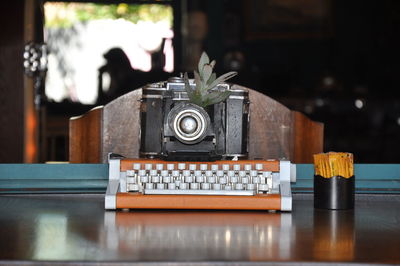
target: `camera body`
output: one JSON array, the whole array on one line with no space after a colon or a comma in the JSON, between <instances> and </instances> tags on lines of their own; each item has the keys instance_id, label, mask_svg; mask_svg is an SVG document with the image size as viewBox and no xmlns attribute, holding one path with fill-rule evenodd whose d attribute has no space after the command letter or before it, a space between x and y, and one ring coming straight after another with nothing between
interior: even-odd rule
<instances>
[{"instance_id":1,"label":"camera body","mask_svg":"<svg viewBox=\"0 0 400 266\"><path fill-rule=\"evenodd\" d=\"M249 117L249 104L248 91L240 89L231 89L231 85L226 83L219 84L214 90L224 91L228 90L232 93L225 101L203 108L190 102L186 92L183 78L173 77L167 81L147 85L142 89L141 114L141 138L140 157L159 158L172 161L214 161L218 159L229 159L235 157L247 157L248 153L247 149ZM195 87L194 81L190 79L190 86Z\"/></svg>"}]
</instances>

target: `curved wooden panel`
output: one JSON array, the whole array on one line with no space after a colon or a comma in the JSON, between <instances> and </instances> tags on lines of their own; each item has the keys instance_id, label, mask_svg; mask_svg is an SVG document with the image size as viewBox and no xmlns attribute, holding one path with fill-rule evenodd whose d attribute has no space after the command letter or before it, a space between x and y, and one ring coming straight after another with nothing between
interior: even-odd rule
<instances>
[{"instance_id":1,"label":"curved wooden panel","mask_svg":"<svg viewBox=\"0 0 400 266\"><path fill-rule=\"evenodd\" d=\"M70 118L69 127L69 159L70 163L97 163L101 161L101 151L102 131L101 133L102 125L102 121L103 107L99 106L91 110L87 113L83 115L76 117Z\"/></svg>"},{"instance_id":2,"label":"curved wooden panel","mask_svg":"<svg viewBox=\"0 0 400 266\"><path fill-rule=\"evenodd\" d=\"M291 123L291 112L289 109L278 102L267 96L254 90L246 88L249 92L250 106L249 146L248 144L249 154L249 159L291 159L291 141L290 137L292 128ZM234 89L238 87L244 89L243 87L234 85Z\"/></svg>"},{"instance_id":3,"label":"curved wooden panel","mask_svg":"<svg viewBox=\"0 0 400 266\"><path fill-rule=\"evenodd\" d=\"M104 106L103 121L103 126L102 157L101 155L102 162L107 162L107 156L109 152L111 152L123 155L129 158L139 158L140 138L140 102L142 94L142 89L137 89L120 97Z\"/></svg>"},{"instance_id":4,"label":"curved wooden panel","mask_svg":"<svg viewBox=\"0 0 400 266\"><path fill-rule=\"evenodd\" d=\"M301 113L294 112L278 102L267 96L254 90L237 85L233 85L232 89L245 89L249 91L250 107L249 139L248 143L249 159L287 159L297 163L312 163L312 154L323 152L323 124L312 121ZM137 89L118 98L106 105L102 109L102 116L97 116L98 124L93 126L93 117L84 119L85 116L94 116L95 109L82 117L71 119L70 138L70 162L107 162L107 156L109 152L118 153L129 158L139 158L140 140L140 102L143 90ZM95 134L88 139L88 134ZM84 133L78 133L81 129ZM97 142L97 146L93 143Z\"/></svg>"},{"instance_id":5,"label":"curved wooden panel","mask_svg":"<svg viewBox=\"0 0 400 266\"><path fill-rule=\"evenodd\" d=\"M293 154L294 162L299 163L313 163L313 154L315 154L323 152L323 145L324 127L323 123L313 121L308 118L303 114L299 112L294 111L292 112L293 126Z\"/></svg>"}]
</instances>

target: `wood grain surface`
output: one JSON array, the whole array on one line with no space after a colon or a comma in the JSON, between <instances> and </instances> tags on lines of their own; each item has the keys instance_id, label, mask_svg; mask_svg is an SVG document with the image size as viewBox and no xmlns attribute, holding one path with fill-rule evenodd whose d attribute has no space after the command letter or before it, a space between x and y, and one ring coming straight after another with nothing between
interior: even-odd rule
<instances>
[{"instance_id":1,"label":"wood grain surface","mask_svg":"<svg viewBox=\"0 0 400 266\"><path fill-rule=\"evenodd\" d=\"M280 103L265 95L256 91L236 85L234 85L234 88L246 89L249 90L250 106L249 142L248 151L249 149L249 159L268 159L272 158L277 159L291 159L291 149L292 142L290 138L292 129L291 111Z\"/></svg>"},{"instance_id":2,"label":"wood grain surface","mask_svg":"<svg viewBox=\"0 0 400 266\"><path fill-rule=\"evenodd\" d=\"M292 132L293 145L292 156L296 161L296 163L313 163L313 154L315 154L323 152L323 145L324 127L323 123L319 123L311 120L303 114L299 112L293 111L292 114L293 131Z\"/></svg>"},{"instance_id":3,"label":"wood grain surface","mask_svg":"<svg viewBox=\"0 0 400 266\"><path fill-rule=\"evenodd\" d=\"M104 107L100 106L93 109L87 113L81 116L71 118L69 125L69 161L72 163L97 163L101 161L101 150L102 134L103 108Z\"/></svg>"},{"instance_id":4,"label":"wood grain surface","mask_svg":"<svg viewBox=\"0 0 400 266\"><path fill-rule=\"evenodd\" d=\"M104 106L103 126L102 135L103 133L102 150L102 162L107 162L107 154L111 152L123 155L129 158L139 158L140 138L140 102L142 93L142 89L137 89L118 98Z\"/></svg>"}]
</instances>

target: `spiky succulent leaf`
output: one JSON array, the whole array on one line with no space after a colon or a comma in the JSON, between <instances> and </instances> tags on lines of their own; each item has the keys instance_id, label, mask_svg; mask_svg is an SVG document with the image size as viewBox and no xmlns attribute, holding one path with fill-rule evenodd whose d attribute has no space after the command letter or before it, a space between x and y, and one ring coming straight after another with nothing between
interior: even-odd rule
<instances>
[{"instance_id":1,"label":"spiky succulent leaf","mask_svg":"<svg viewBox=\"0 0 400 266\"><path fill-rule=\"evenodd\" d=\"M208 92L207 91L201 78L200 74L195 71L194 72L195 81L196 87L196 93L197 91L200 95L204 95Z\"/></svg>"},{"instance_id":2,"label":"spiky succulent leaf","mask_svg":"<svg viewBox=\"0 0 400 266\"><path fill-rule=\"evenodd\" d=\"M207 65L204 65L203 70L204 71L200 72L201 77L204 84L208 84L207 83L212 73L213 69L209 64L205 64Z\"/></svg>"},{"instance_id":3,"label":"spiky succulent leaf","mask_svg":"<svg viewBox=\"0 0 400 266\"><path fill-rule=\"evenodd\" d=\"M202 105L202 96L197 89L193 89L190 85L190 84L187 73L184 74L184 79L185 89L191 102L200 106Z\"/></svg>"},{"instance_id":4,"label":"spiky succulent leaf","mask_svg":"<svg viewBox=\"0 0 400 266\"><path fill-rule=\"evenodd\" d=\"M190 101L195 104L202 107L206 107L203 104L203 99L201 95L196 93L191 97L193 98L190 98Z\"/></svg>"},{"instance_id":5,"label":"spiky succulent leaf","mask_svg":"<svg viewBox=\"0 0 400 266\"><path fill-rule=\"evenodd\" d=\"M208 81L207 82L207 87L210 87L210 83L211 84L215 81L216 77L216 73L212 73Z\"/></svg>"},{"instance_id":6,"label":"spiky succulent leaf","mask_svg":"<svg viewBox=\"0 0 400 266\"><path fill-rule=\"evenodd\" d=\"M216 63L216 61L215 60L211 61L211 63L209 64L213 69Z\"/></svg>"},{"instance_id":7,"label":"spiky succulent leaf","mask_svg":"<svg viewBox=\"0 0 400 266\"><path fill-rule=\"evenodd\" d=\"M198 69L199 73L202 73L204 65L209 64L209 59L208 55L204 52L203 52L200 58L198 65Z\"/></svg>"},{"instance_id":8,"label":"spiky succulent leaf","mask_svg":"<svg viewBox=\"0 0 400 266\"><path fill-rule=\"evenodd\" d=\"M237 74L237 72L228 72L217 78L216 73L213 73L213 69L217 61L213 60L210 64L210 60L207 54L203 52L199 61L198 66L198 72L194 70L194 77L196 86L194 90L190 85L186 72L184 77L185 83L185 88L187 92L191 102L200 106L205 107L225 100L230 96L230 91L221 91L217 89L213 90L218 84L223 82L231 78Z\"/></svg>"},{"instance_id":9,"label":"spiky succulent leaf","mask_svg":"<svg viewBox=\"0 0 400 266\"><path fill-rule=\"evenodd\" d=\"M231 71L233 72L229 72L222 75L213 81L209 86L210 90L211 89L218 85L218 84L223 82L235 76L236 74L237 76L237 72Z\"/></svg>"},{"instance_id":10,"label":"spiky succulent leaf","mask_svg":"<svg viewBox=\"0 0 400 266\"><path fill-rule=\"evenodd\" d=\"M218 91L213 91L209 93L204 97L203 98L203 105L204 107L210 105L218 103L223 101L227 99L229 96L231 92L229 91L220 92Z\"/></svg>"}]
</instances>

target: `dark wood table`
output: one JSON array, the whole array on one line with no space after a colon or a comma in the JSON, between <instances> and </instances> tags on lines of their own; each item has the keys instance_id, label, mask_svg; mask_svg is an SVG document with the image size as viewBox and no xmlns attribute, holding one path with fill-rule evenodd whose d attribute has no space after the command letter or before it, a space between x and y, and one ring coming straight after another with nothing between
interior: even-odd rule
<instances>
[{"instance_id":1,"label":"dark wood table","mask_svg":"<svg viewBox=\"0 0 400 266\"><path fill-rule=\"evenodd\" d=\"M0 264L64 265L69 263L96 265L103 263L110 265L146 264L157 265L162 262L181 265L230 264L240 265L248 263L252 265L302 263L321 263L332 262L346 264L353 262L372 264L385 263L400 263L400 195L357 195L355 209L347 211L314 210L312 194L294 194L294 210L290 213L235 211L135 211L125 212L103 211L103 195L30 195L0 196Z\"/></svg>"}]
</instances>

